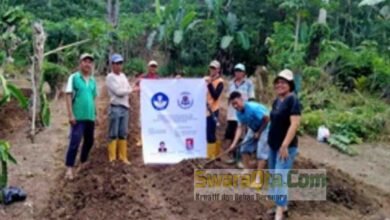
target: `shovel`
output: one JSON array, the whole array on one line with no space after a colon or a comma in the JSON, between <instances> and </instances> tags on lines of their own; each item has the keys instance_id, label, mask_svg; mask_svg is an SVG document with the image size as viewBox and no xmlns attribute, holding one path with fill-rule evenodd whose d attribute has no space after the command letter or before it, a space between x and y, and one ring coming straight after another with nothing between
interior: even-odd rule
<instances>
[{"instance_id":1,"label":"shovel","mask_svg":"<svg viewBox=\"0 0 390 220\"><path fill-rule=\"evenodd\" d=\"M255 140L252 138L250 139L248 139L248 140L237 145L232 149L228 149L221 153L216 157L215 158L208 161L202 165L198 166L202 169L207 165L208 165L214 162L219 159L223 156L227 154L233 150L245 144L247 144Z\"/></svg>"}]
</instances>

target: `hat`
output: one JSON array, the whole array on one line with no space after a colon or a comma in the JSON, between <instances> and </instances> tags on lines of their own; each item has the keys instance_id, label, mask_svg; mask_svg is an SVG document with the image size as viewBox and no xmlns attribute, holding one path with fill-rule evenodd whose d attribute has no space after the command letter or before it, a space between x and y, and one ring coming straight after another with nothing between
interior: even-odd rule
<instances>
[{"instance_id":1,"label":"hat","mask_svg":"<svg viewBox=\"0 0 390 220\"><path fill-rule=\"evenodd\" d=\"M92 55L88 53L83 53L80 57L80 61L81 61L88 58L92 60L93 62L94 60L94 59Z\"/></svg>"},{"instance_id":2,"label":"hat","mask_svg":"<svg viewBox=\"0 0 390 220\"><path fill-rule=\"evenodd\" d=\"M288 69L286 69L282 70L278 75L277 78L282 78L288 81L293 81L294 79L293 73L292 71Z\"/></svg>"},{"instance_id":3,"label":"hat","mask_svg":"<svg viewBox=\"0 0 390 220\"><path fill-rule=\"evenodd\" d=\"M234 70L239 70L243 72L246 72L246 69L244 65L240 63L238 64L234 67Z\"/></svg>"},{"instance_id":4,"label":"hat","mask_svg":"<svg viewBox=\"0 0 390 220\"><path fill-rule=\"evenodd\" d=\"M215 60L213 60L209 65L209 67L213 67L219 69L220 67L221 66L219 61Z\"/></svg>"},{"instance_id":5,"label":"hat","mask_svg":"<svg viewBox=\"0 0 390 220\"><path fill-rule=\"evenodd\" d=\"M158 66L158 64L155 60L151 60L148 64L149 68L151 66Z\"/></svg>"},{"instance_id":6,"label":"hat","mask_svg":"<svg viewBox=\"0 0 390 220\"><path fill-rule=\"evenodd\" d=\"M123 57L119 54L113 54L111 57L111 61L112 63L116 63L123 62Z\"/></svg>"}]
</instances>

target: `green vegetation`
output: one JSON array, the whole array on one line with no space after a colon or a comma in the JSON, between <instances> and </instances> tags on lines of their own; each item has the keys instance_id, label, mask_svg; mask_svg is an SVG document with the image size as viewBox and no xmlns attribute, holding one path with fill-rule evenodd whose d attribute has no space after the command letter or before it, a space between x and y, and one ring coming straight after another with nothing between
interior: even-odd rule
<instances>
[{"instance_id":1,"label":"green vegetation","mask_svg":"<svg viewBox=\"0 0 390 220\"><path fill-rule=\"evenodd\" d=\"M77 42L84 42L82 44L52 53L45 57L42 80L50 85L52 93L49 98L53 97L69 74L77 67L79 55L84 52L93 53L96 58L96 73L107 72L107 59L112 52L120 53L125 57L124 71L130 76L146 71L146 61L155 58L160 64L160 75L169 76L178 71L184 72L186 76L203 76L207 70L207 64L213 59L218 59L222 64L223 73L227 76L231 75L234 64L241 62L247 66L248 73L252 74L259 65L266 66L270 74L274 75L284 68L291 68L296 75L298 89L304 108L302 131L314 135L321 124L327 126L333 135L330 144L351 155L356 153L349 144L389 139L390 130L389 119L390 79L390 0L345 0L335 1L315 0L311 1L295 0L234 1L226 0L148 0L120 1L119 5L114 4L118 1L3 0L0 4L0 49L1 77L3 93L2 102L9 100L12 94L26 107L28 102L19 97L14 86L4 86L8 78L28 77L33 52L32 41L32 22L41 21L47 34L45 51L51 51L59 47ZM44 124L49 123L50 113L46 97L42 95L41 118Z\"/></svg>"}]
</instances>

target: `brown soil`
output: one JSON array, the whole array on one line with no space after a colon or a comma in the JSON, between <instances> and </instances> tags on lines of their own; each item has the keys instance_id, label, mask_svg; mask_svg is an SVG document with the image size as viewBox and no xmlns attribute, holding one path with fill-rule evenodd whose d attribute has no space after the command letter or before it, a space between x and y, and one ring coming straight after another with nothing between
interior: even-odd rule
<instances>
[{"instance_id":1,"label":"brown soil","mask_svg":"<svg viewBox=\"0 0 390 220\"><path fill-rule=\"evenodd\" d=\"M70 182L63 181L62 159L66 143L58 143L54 146L55 152L40 152L44 155L56 155L59 165L46 171L53 177L48 179L46 187L50 192L35 188L42 195L28 201L36 203L36 198L43 203L31 213L25 211L26 203L16 204L12 207L21 209L24 214L16 216L14 209L8 212L4 219L89 219L97 220L102 219L228 219L268 219L264 212L272 206L272 202L201 202L193 200L193 173L194 165L204 164L205 160L198 160L184 161L176 165L166 166L144 166L142 158L142 149L135 147L135 143L139 136L138 115L134 110L130 122L129 152L132 165L126 166L120 163L111 164L107 162L106 146L107 120L107 95L103 87L98 105L100 110L100 125L97 129L97 143L91 154L90 164L87 168L79 172L75 180ZM365 181L358 180L337 167L314 160L312 161L301 155L296 161L295 168L327 168L328 184L327 201L317 202L291 202L290 207L291 219L385 219L390 216L390 195L379 188L372 186ZM207 168L219 169L231 167L219 161L212 164ZM63 129L56 134L50 133L52 139L58 136L63 141L67 140L63 137L67 132ZM24 187L34 194L34 183L40 180L36 178ZM135 95L131 98L133 109L140 109ZM53 161L38 164L47 170L48 164L52 165ZM33 169L38 165L30 164ZM224 124L219 128L223 130ZM15 183L23 183L19 180Z\"/></svg>"}]
</instances>

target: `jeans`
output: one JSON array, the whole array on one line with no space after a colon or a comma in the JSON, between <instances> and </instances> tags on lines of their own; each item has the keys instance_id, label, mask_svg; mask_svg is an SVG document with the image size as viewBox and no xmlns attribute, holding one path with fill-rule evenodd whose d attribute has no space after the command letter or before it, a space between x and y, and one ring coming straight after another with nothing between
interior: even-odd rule
<instances>
[{"instance_id":1,"label":"jeans","mask_svg":"<svg viewBox=\"0 0 390 220\"><path fill-rule=\"evenodd\" d=\"M78 150L80 144L82 139L83 139L83 144L80 157L80 162L83 163L87 161L89 153L93 145L94 141L94 131L95 125L94 121L77 121L76 124L71 126L70 139L70 141L66 157L65 165L68 167L73 167L75 164L75 162Z\"/></svg>"},{"instance_id":2,"label":"jeans","mask_svg":"<svg viewBox=\"0 0 390 220\"><path fill-rule=\"evenodd\" d=\"M250 129L248 129L248 131L243 141L244 144L241 147L240 152L243 153L251 154L255 152L256 152L256 156L257 160L267 160L269 156L268 134L269 129L267 127L261 134L260 138L256 141L254 141L253 137L255 133Z\"/></svg>"},{"instance_id":3,"label":"jeans","mask_svg":"<svg viewBox=\"0 0 390 220\"><path fill-rule=\"evenodd\" d=\"M213 112L213 114L207 117L206 124L207 122L207 142L210 143L216 143L216 134L217 122L219 113L218 109L217 111Z\"/></svg>"},{"instance_id":4,"label":"jeans","mask_svg":"<svg viewBox=\"0 0 390 220\"><path fill-rule=\"evenodd\" d=\"M115 106L111 105L109 111L109 138L112 140L118 139L122 140L126 140L127 138L129 119L129 109L125 107L121 106Z\"/></svg>"},{"instance_id":5,"label":"jeans","mask_svg":"<svg viewBox=\"0 0 390 220\"><path fill-rule=\"evenodd\" d=\"M287 183L288 173L291 169L296 156L298 152L298 147L288 147L289 157L285 160L281 159L279 155L279 151L274 151L276 150L270 149L268 161L268 167L271 174L276 174L282 176L282 180L283 186L276 186L272 187L272 177L270 180L270 195L273 196L275 203L279 206L287 206L288 202L288 188Z\"/></svg>"}]
</instances>

